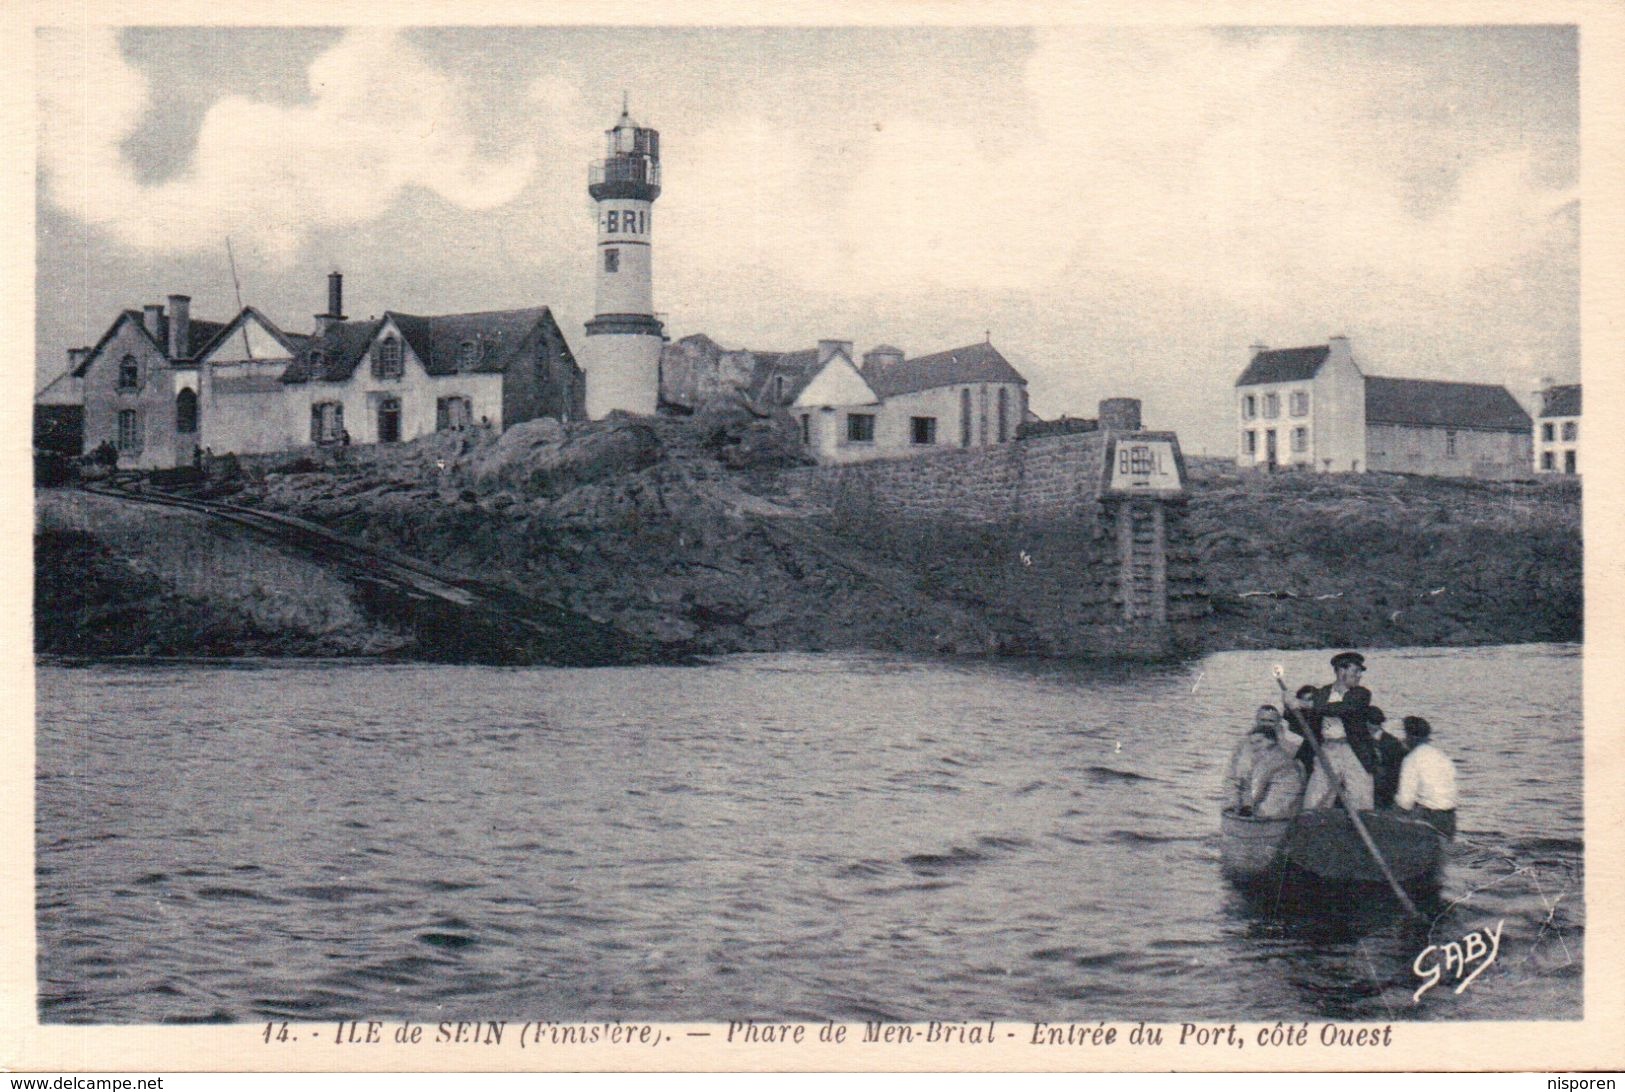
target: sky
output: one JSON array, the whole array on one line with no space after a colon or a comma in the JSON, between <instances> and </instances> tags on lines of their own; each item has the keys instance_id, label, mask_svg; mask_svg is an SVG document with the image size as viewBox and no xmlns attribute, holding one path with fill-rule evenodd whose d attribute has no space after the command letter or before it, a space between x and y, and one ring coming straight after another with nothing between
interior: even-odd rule
<instances>
[{"instance_id":1,"label":"sky","mask_svg":"<svg viewBox=\"0 0 1625 1092\"><path fill-rule=\"evenodd\" d=\"M637 122L661 130L664 189L654 211L655 300L673 338L703 331L726 347L794 350L828 337L901 346L910 356L990 339L1028 377L1031 407L1042 416L1091 416L1102 397L1141 397L1147 427L1177 429L1188 453L1232 453L1232 386L1255 343L1287 348L1345 334L1366 373L1503 383L1523 400L1543 377L1579 380L1579 129L1577 36L1573 28L474 28L322 30L74 27L38 33L37 387L65 368L67 347L92 344L121 310L187 293L195 316L223 321L238 310L226 242L230 238L243 299L292 332L309 331L332 269L344 272L347 314L436 313L550 305L573 341L592 312L594 219L585 179L626 94Z\"/></svg>"}]
</instances>

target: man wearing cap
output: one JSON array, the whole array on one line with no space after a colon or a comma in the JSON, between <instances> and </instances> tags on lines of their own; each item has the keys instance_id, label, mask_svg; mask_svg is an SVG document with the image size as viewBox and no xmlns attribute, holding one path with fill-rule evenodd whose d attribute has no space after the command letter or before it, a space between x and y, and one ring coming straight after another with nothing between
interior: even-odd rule
<instances>
[{"instance_id":1,"label":"man wearing cap","mask_svg":"<svg viewBox=\"0 0 1625 1092\"><path fill-rule=\"evenodd\" d=\"M1402 764L1407 754L1404 744L1396 737L1385 730L1385 715L1381 709L1373 705L1367 709L1366 722L1370 732L1369 755L1372 763L1367 767L1373 778L1373 795L1375 807L1379 809L1394 808Z\"/></svg>"},{"instance_id":2,"label":"man wearing cap","mask_svg":"<svg viewBox=\"0 0 1625 1092\"><path fill-rule=\"evenodd\" d=\"M1399 809L1411 812L1431 825L1447 838L1453 838L1456 831L1457 785L1454 762L1430 742L1431 727L1428 721L1418 716L1407 716L1402 721L1408 753L1401 768L1395 803Z\"/></svg>"},{"instance_id":3,"label":"man wearing cap","mask_svg":"<svg viewBox=\"0 0 1625 1092\"><path fill-rule=\"evenodd\" d=\"M1375 766L1369 757L1370 739L1365 717L1371 704L1371 692L1359 684L1365 670L1363 655L1346 650L1331 658L1336 680L1333 684L1315 690L1312 698L1295 700L1294 705L1316 739L1324 739L1327 727L1335 727L1337 736L1344 739L1362 765L1369 771ZM1315 767L1312 746L1306 739L1298 750L1297 758L1312 775Z\"/></svg>"},{"instance_id":4,"label":"man wearing cap","mask_svg":"<svg viewBox=\"0 0 1625 1092\"><path fill-rule=\"evenodd\" d=\"M1264 704L1257 710L1253 727L1232 755L1228 777L1232 798L1232 805L1239 814L1269 818L1288 817L1296 810L1302 787L1302 777L1298 765L1279 744L1280 714L1274 705Z\"/></svg>"}]
</instances>

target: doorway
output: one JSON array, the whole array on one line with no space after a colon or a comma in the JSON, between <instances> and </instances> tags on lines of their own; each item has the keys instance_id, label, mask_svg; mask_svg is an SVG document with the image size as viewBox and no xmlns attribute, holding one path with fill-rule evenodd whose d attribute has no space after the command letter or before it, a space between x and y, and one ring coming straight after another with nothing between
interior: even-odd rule
<instances>
[{"instance_id":1,"label":"doorway","mask_svg":"<svg viewBox=\"0 0 1625 1092\"><path fill-rule=\"evenodd\" d=\"M380 402L378 410L378 442L383 443L399 442L401 434L401 409L399 400L395 398L387 398Z\"/></svg>"}]
</instances>

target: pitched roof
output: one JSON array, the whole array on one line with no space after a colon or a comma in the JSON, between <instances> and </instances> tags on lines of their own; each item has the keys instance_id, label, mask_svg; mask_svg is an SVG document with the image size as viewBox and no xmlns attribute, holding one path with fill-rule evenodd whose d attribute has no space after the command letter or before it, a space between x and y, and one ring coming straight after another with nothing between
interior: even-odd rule
<instances>
[{"instance_id":1,"label":"pitched roof","mask_svg":"<svg viewBox=\"0 0 1625 1092\"><path fill-rule=\"evenodd\" d=\"M758 401L770 401L788 405L800 394L818 371L818 348L786 352L750 351L755 361L750 388L753 398ZM772 391L775 380L782 375L788 381L782 398Z\"/></svg>"},{"instance_id":2,"label":"pitched roof","mask_svg":"<svg viewBox=\"0 0 1625 1092\"><path fill-rule=\"evenodd\" d=\"M332 322L320 333L310 335L283 373L282 382L299 383L314 380L340 383L351 376L374 335L382 324L382 320L372 319L364 321Z\"/></svg>"},{"instance_id":3,"label":"pitched roof","mask_svg":"<svg viewBox=\"0 0 1625 1092\"><path fill-rule=\"evenodd\" d=\"M163 328L164 340L154 338L145 325L144 314L141 310L127 309L119 314L73 372L74 376L83 376L90 365L124 322L131 322L151 344L167 358L167 334L169 317L165 315ZM186 353L180 360L193 360L215 339L227 324L200 319L189 319Z\"/></svg>"},{"instance_id":4,"label":"pitched roof","mask_svg":"<svg viewBox=\"0 0 1625 1092\"><path fill-rule=\"evenodd\" d=\"M1532 425L1530 417L1503 385L1366 376L1365 399L1367 424L1381 424L1516 431L1528 431Z\"/></svg>"},{"instance_id":5,"label":"pitched roof","mask_svg":"<svg viewBox=\"0 0 1625 1092\"><path fill-rule=\"evenodd\" d=\"M1581 416L1581 384L1552 386L1542 392L1542 401L1541 416L1546 417Z\"/></svg>"},{"instance_id":6,"label":"pitched roof","mask_svg":"<svg viewBox=\"0 0 1625 1092\"><path fill-rule=\"evenodd\" d=\"M945 386L988 382L1025 384L1025 380L990 343L985 342L927 355L880 367L870 366L864 369L863 376L881 398Z\"/></svg>"},{"instance_id":7,"label":"pitched roof","mask_svg":"<svg viewBox=\"0 0 1625 1092\"><path fill-rule=\"evenodd\" d=\"M227 323L204 323L215 328L214 334L191 354L194 359L204 356L222 342L228 340L252 316L280 343L289 350L290 355L295 354L304 342L304 335L287 335L265 315L252 306L246 306ZM197 340L193 337L188 340Z\"/></svg>"},{"instance_id":8,"label":"pitched roof","mask_svg":"<svg viewBox=\"0 0 1625 1092\"><path fill-rule=\"evenodd\" d=\"M193 318L189 320L188 328L187 351L183 359L195 360L229 324Z\"/></svg>"},{"instance_id":9,"label":"pitched roof","mask_svg":"<svg viewBox=\"0 0 1625 1092\"><path fill-rule=\"evenodd\" d=\"M284 382L303 382L313 378L331 382L347 381L386 322L392 322L430 375L444 376L465 372L502 372L540 324L552 321L550 309L543 307L423 317L389 310L382 318L363 322L331 322L323 333L310 335L284 376ZM320 366L310 363L318 352L324 358Z\"/></svg>"},{"instance_id":10,"label":"pitched roof","mask_svg":"<svg viewBox=\"0 0 1625 1092\"><path fill-rule=\"evenodd\" d=\"M1329 355L1330 345L1319 345L1284 349L1258 351L1234 385L1242 386L1308 380L1314 377Z\"/></svg>"},{"instance_id":11,"label":"pitched roof","mask_svg":"<svg viewBox=\"0 0 1625 1092\"><path fill-rule=\"evenodd\" d=\"M387 311L430 375L451 375L460 372L501 372L538 325L551 318L549 308L544 307L435 316L416 316Z\"/></svg>"}]
</instances>

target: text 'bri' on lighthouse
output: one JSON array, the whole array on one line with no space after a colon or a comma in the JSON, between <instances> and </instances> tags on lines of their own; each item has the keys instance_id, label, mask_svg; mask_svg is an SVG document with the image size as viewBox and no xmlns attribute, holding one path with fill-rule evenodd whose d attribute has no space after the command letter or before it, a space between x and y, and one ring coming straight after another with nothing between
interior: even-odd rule
<instances>
[{"instance_id":1,"label":"text 'bri' on lighthouse","mask_svg":"<svg viewBox=\"0 0 1625 1092\"><path fill-rule=\"evenodd\" d=\"M659 370L664 331L654 312L652 295L651 208L660 193L659 132L635 125L625 105L616 126L607 131L607 158L590 166L589 189L597 214L595 318L586 323L583 364L586 377L586 410L596 420L615 410L647 415L656 413L659 393Z\"/></svg>"}]
</instances>

